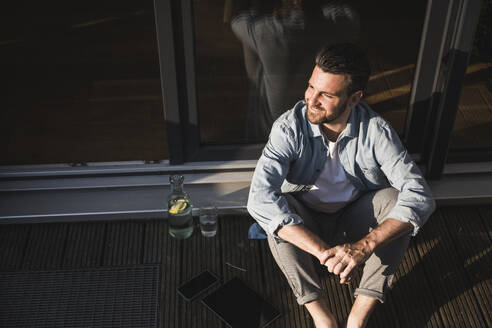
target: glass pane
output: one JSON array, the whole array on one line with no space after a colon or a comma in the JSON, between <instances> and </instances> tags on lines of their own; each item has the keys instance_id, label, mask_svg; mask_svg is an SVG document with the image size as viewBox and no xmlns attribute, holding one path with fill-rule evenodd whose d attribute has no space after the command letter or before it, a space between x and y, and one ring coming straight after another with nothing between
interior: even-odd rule
<instances>
[{"instance_id":1,"label":"glass pane","mask_svg":"<svg viewBox=\"0 0 492 328\"><path fill-rule=\"evenodd\" d=\"M482 1L482 8L469 63L464 81L459 103L458 112L455 121L450 142L450 150L478 149L492 146L492 35L491 7L487 8L487 1Z\"/></svg>"},{"instance_id":2,"label":"glass pane","mask_svg":"<svg viewBox=\"0 0 492 328\"><path fill-rule=\"evenodd\" d=\"M195 46L198 107L202 143L249 143L265 141L273 122L280 114L293 107L297 101L303 99L306 86L313 69L315 55L323 45L341 42L352 42L358 44L367 51L373 73L367 89L366 102L391 122L398 132L402 133L410 95L410 91L426 9L426 1L399 2L385 1L328 1L314 0L296 1L224 0L206 1L194 0Z\"/></svg>"},{"instance_id":3,"label":"glass pane","mask_svg":"<svg viewBox=\"0 0 492 328\"><path fill-rule=\"evenodd\" d=\"M371 66L372 74L369 81L365 100L374 110L387 119L399 134L403 134L406 115L410 99L410 89L413 82L415 64L417 59L427 4L427 1L359 1L356 8L361 14L361 31L360 44L366 50Z\"/></svg>"},{"instance_id":4,"label":"glass pane","mask_svg":"<svg viewBox=\"0 0 492 328\"><path fill-rule=\"evenodd\" d=\"M10 1L1 13L0 44L0 69L2 73L1 120L1 146L9 155L2 158L0 164L27 164L138 160L154 160L167 158L167 147L164 120L153 8L153 0L110 1L105 4L92 0L82 2L78 5L60 6L60 3L32 2L26 7L24 3Z\"/></svg>"}]
</instances>

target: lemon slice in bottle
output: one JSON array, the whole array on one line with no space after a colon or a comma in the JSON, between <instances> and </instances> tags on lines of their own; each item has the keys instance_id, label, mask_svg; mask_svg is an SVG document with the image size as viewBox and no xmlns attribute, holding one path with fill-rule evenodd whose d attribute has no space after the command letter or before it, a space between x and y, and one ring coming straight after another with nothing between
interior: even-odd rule
<instances>
[{"instance_id":1,"label":"lemon slice in bottle","mask_svg":"<svg viewBox=\"0 0 492 328\"><path fill-rule=\"evenodd\" d=\"M187 202L183 199L178 199L171 207L169 210L169 213L173 214L177 214L183 212L188 206Z\"/></svg>"}]
</instances>

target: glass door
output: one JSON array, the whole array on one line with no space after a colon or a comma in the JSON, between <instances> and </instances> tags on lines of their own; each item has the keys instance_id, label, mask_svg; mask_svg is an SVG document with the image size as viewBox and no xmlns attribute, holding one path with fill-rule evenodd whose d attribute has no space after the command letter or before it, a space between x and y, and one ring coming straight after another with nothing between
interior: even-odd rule
<instances>
[{"instance_id":1,"label":"glass door","mask_svg":"<svg viewBox=\"0 0 492 328\"><path fill-rule=\"evenodd\" d=\"M76 4L71 2L64 5L59 3L33 2L28 5L13 0L2 6L0 25L1 116L0 123L0 145L6 155L1 157L0 165L59 163L76 163L142 160L161 160L167 158L167 144L162 100L153 1L149 0L106 1L104 5L97 1L90 0Z\"/></svg>"},{"instance_id":2,"label":"glass door","mask_svg":"<svg viewBox=\"0 0 492 328\"><path fill-rule=\"evenodd\" d=\"M376 111L389 121L398 132L403 135L406 119L427 6L427 1L423 0L410 3L395 3L381 0L368 2L362 1L260 1L188 0L179 2L171 2L175 15L182 17L182 26L175 24L178 29L182 29L182 44L176 42L184 59L181 77L178 71L178 86L185 86L187 93L180 115L187 125L187 136L183 137L184 161L243 159L257 159L268 136L272 123L284 112L292 108L298 100L302 100L308 80L314 67L314 57L323 45L344 42L356 43L366 51L370 61L372 73L364 100ZM180 70L179 58L176 67Z\"/></svg>"},{"instance_id":3,"label":"glass door","mask_svg":"<svg viewBox=\"0 0 492 328\"><path fill-rule=\"evenodd\" d=\"M452 130L449 149L448 161L475 161L492 160L492 33L492 8L489 1L482 1L478 23L473 40L468 66L463 80L463 84L458 104L458 110Z\"/></svg>"}]
</instances>

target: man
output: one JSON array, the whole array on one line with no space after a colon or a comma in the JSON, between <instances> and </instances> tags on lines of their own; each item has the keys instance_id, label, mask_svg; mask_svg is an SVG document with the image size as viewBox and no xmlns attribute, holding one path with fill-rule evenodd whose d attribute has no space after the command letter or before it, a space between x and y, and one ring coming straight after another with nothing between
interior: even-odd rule
<instances>
[{"instance_id":1,"label":"man","mask_svg":"<svg viewBox=\"0 0 492 328\"><path fill-rule=\"evenodd\" d=\"M305 305L317 327L338 327L335 318L329 311L312 259L317 260L340 278L340 283L347 283L357 266L364 266L360 284L354 293L356 298L346 323L347 327L364 327L378 301L382 302L404 253L411 235L415 235L436 207L422 174L402 145L396 133L388 123L361 101L370 73L368 62L363 52L356 46L349 44L339 44L324 48L319 54L305 93L305 98L275 121L267 143L259 160L252 181L248 202L248 210L268 236L269 246L276 261L286 277L300 305Z\"/></svg>"}]
</instances>

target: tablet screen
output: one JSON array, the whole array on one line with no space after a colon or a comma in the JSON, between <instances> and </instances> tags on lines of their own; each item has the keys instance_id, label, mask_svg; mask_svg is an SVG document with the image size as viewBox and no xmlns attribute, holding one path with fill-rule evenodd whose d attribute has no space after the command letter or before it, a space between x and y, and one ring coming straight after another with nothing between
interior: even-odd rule
<instances>
[{"instance_id":1,"label":"tablet screen","mask_svg":"<svg viewBox=\"0 0 492 328\"><path fill-rule=\"evenodd\" d=\"M245 284L238 278L233 278L215 291L204 298L202 302L232 328L257 328L264 327L275 319L281 315L273 306L268 303L259 295Z\"/></svg>"}]
</instances>

